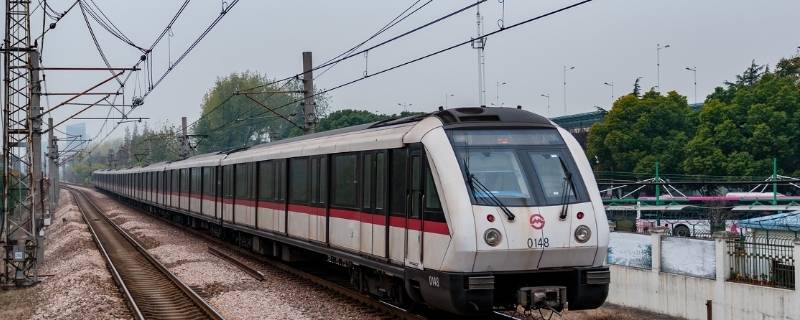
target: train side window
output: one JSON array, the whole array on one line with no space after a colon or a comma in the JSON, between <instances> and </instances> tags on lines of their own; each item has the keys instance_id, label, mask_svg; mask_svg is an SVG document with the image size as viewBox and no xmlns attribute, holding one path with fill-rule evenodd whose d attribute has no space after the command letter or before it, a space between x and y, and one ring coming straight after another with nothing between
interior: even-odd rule
<instances>
[{"instance_id":1,"label":"train side window","mask_svg":"<svg viewBox=\"0 0 800 320\"><path fill-rule=\"evenodd\" d=\"M202 169L203 168L199 167L197 168L193 168L192 171L192 176L191 193L195 196L199 196L202 192Z\"/></svg>"},{"instance_id":2,"label":"train side window","mask_svg":"<svg viewBox=\"0 0 800 320\"><path fill-rule=\"evenodd\" d=\"M290 201L294 203L307 203L309 198L309 184L308 180L309 176L308 169L308 158L295 158L290 160L289 170L290 169L289 183L290 187Z\"/></svg>"},{"instance_id":3,"label":"train side window","mask_svg":"<svg viewBox=\"0 0 800 320\"><path fill-rule=\"evenodd\" d=\"M381 210L385 208L385 185L386 161L385 159L386 155L384 152L376 153L375 190L375 209Z\"/></svg>"},{"instance_id":4,"label":"train side window","mask_svg":"<svg viewBox=\"0 0 800 320\"><path fill-rule=\"evenodd\" d=\"M259 169L259 194L260 192L259 199L262 200L274 200L275 196L275 163L272 161L266 161L259 163L260 168Z\"/></svg>"},{"instance_id":5,"label":"train side window","mask_svg":"<svg viewBox=\"0 0 800 320\"><path fill-rule=\"evenodd\" d=\"M234 165L228 165L223 168L223 193L224 197L229 198L234 198L234 183L233 185L234 177Z\"/></svg>"},{"instance_id":6,"label":"train side window","mask_svg":"<svg viewBox=\"0 0 800 320\"><path fill-rule=\"evenodd\" d=\"M286 199L286 169L287 159L281 159L276 161L276 175L275 173L276 179L276 200L283 201Z\"/></svg>"},{"instance_id":7,"label":"train side window","mask_svg":"<svg viewBox=\"0 0 800 320\"><path fill-rule=\"evenodd\" d=\"M361 184L363 192L362 195L362 207L366 209L372 209L372 193L374 188L373 183L373 171L374 169L373 154L369 153L365 153L363 157L362 170L362 184Z\"/></svg>"},{"instance_id":8,"label":"train side window","mask_svg":"<svg viewBox=\"0 0 800 320\"><path fill-rule=\"evenodd\" d=\"M407 157L406 148L396 149L391 150L391 163L390 186L390 211L392 215L399 216L405 216L407 196L406 169Z\"/></svg>"},{"instance_id":9,"label":"train side window","mask_svg":"<svg viewBox=\"0 0 800 320\"><path fill-rule=\"evenodd\" d=\"M328 159L326 156L321 158L320 167L320 203L323 204L327 203L328 199Z\"/></svg>"},{"instance_id":10,"label":"train side window","mask_svg":"<svg viewBox=\"0 0 800 320\"><path fill-rule=\"evenodd\" d=\"M251 187L249 182L252 175L250 173L248 164L244 163L239 163L241 164L236 164L235 173L236 180L235 181L235 193L237 199L250 199L250 191Z\"/></svg>"},{"instance_id":11,"label":"train side window","mask_svg":"<svg viewBox=\"0 0 800 320\"><path fill-rule=\"evenodd\" d=\"M357 155L353 154L346 154L344 155L335 155L333 158L333 197L332 204L339 206L352 208L356 207L357 185Z\"/></svg>"},{"instance_id":12,"label":"train side window","mask_svg":"<svg viewBox=\"0 0 800 320\"><path fill-rule=\"evenodd\" d=\"M190 173L188 168L184 169L181 169L181 187L182 195L186 195L189 193L190 189L191 178Z\"/></svg>"},{"instance_id":13,"label":"train side window","mask_svg":"<svg viewBox=\"0 0 800 320\"><path fill-rule=\"evenodd\" d=\"M320 203L319 191L320 187L319 178L319 166L320 158L312 158L310 161L310 168L311 168L310 172L311 180L310 186L311 192L311 203L316 204Z\"/></svg>"}]
</instances>

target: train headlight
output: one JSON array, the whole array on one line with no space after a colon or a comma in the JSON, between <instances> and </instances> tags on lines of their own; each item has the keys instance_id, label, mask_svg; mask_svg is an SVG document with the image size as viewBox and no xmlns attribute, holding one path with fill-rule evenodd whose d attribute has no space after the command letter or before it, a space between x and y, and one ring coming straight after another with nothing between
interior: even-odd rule
<instances>
[{"instance_id":1,"label":"train headlight","mask_svg":"<svg viewBox=\"0 0 800 320\"><path fill-rule=\"evenodd\" d=\"M580 243L584 243L588 241L591 237L591 229L585 225L580 225L575 231L574 235L576 240Z\"/></svg>"},{"instance_id":2,"label":"train headlight","mask_svg":"<svg viewBox=\"0 0 800 320\"><path fill-rule=\"evenodd\" d=\"M484 234L484 239L487 244L491 246L497 246L500 242L502 238L500 231L494 228L489 228L491 229L486 230Z\"/></svg>"}]
</instances>

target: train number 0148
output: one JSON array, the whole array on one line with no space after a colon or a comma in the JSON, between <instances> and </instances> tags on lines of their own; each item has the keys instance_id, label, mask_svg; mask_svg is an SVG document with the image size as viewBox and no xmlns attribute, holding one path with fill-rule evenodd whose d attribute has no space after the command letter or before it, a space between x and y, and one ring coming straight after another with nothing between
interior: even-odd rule
<instances>
[{"instance_id":1,"label":"train number 0148","mask_svg":"<svg viewBox=\"0 0 800 320\"><path fill-rule=\"evenodd\" d=\"M549 242L549 238L545 237L541 238L528 238L527 244L529 248L546 248L550 246Z\"/></svg>"}]
</instances>

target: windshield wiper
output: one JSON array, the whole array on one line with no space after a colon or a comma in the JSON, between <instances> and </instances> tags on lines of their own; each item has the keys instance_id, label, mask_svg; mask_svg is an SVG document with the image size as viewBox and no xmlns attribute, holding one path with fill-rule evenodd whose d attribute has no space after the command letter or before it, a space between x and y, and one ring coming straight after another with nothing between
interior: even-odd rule
<instances>
[{"instance_id":1,"label":"windshield wiper","mask_svg":"<svg viewBox=\"0 0 800 320\"><path fill-rule=\"evenodd\" d=\"M565 175L563 184L561 202L562 206L560 215L559 216L560 220L566 220L567 216L568 203L570 195L569 196L570 192L574 192L574 187L572 177L572 173L568 170L566 165L562 158L558 156L563 171Z\"/></svg>"},{"instance_id":2,"label":"windshield wiper","mask_svg":"<svg viewBox=\"0 0 800 320\"><path fill-rule=\"evenodd\" d=\"M503 204L501 200L494 195L491 191L472 174L470 173L468 165L465 165L465 172L467 176L468 183L473 195L477 198L476 193L476 189L480 189L479 191L486 194L493 204L499 207L511 222L515 219L515 215Z\"/></svg>"}]
</instances>

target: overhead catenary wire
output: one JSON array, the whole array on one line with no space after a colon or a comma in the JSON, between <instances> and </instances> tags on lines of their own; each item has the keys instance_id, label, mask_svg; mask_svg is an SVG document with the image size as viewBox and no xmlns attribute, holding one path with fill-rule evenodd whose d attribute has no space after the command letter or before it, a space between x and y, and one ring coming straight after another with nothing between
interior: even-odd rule
<instances>
[{"instance_id":1,"label":"overhead catenary wire","mask_svg":"<svg viewBox=\"0 0 800 320\"><path fill-rule=\"evenodd\" d=\"M319 77L332 67L341 62L357 56L364 52L375 49L445 20L487 1L483 0L477 1L473 4L461 8L413 29L405 32L397 36L354 54L351 53L376 37L409 17L432 2L432 0L428 1L408 14L408 11L415 7L422 0L417 0L410 6L382 27L376 32L365 40L347 50L319 65L310 69L313 71L324 68L328 68L314 78ZM276 80L270 82L243 90L245 92L270 86L282 82L298 79L304 73L299 73L294 75ZM221 103L212 108L211 111L203 113L198 119L188 126L192 127L205 117L216 111L223 105L230 100L230 96Z\"/></svg>"},{"instance_id":2,"label":"overhead catenary wire","mask_svg":"<svg viewBox=\"0 0 800 320\"><path fill-rule=\"evenodd\" d=\"M331 88L319 91L312 94L313 97L346 87L368 79L403 67L432 57L471 43L473 41L479 39L484 39L519 27L533 22L588 3L595 0L585 0L533 17L496 30L483 35L476 39L472 39L460 42L405 62L381 70L371 74L367 74L363 76L335 86ZM272 109L276 111L283 108L304 100L303 98L292 101ZM264 115L266 113L262 113L256 116Z\"/></svg>"},{"instance_id":3,"label":"overhead catenary wire","mask_svg":"<svg viewBox=\"0 0 800 320\"><path fill-rule=\"evenodd\" d=\"M223 10L216 18L209 27L207 27L198 39L194 41L191 47L182 55L181 60L211 31L219 22L240 0L236 0L226 6ZM189 0L187 0L179 9L164 29L164 31L155 39L150 48L154 48L168 31L183 12ZM120 127L121 123L118 123L99 141L92 139L93 141L97 141L87 153L88 156L99 146L118 128ZM120 89L124 88L124 86L130 79L133 73L133 72L127 74L122 82ZM146 60L151 60L149 59L139 59L133 66L134 69L138 67ZM146 93L142 95L139 99L143 99L148 94L156 87L151 85ZM158 83L172 70L178 61L176 61L170 69L159 79ZM107 124L108 120L104 121L102 126L96 137L101 135L103 130ZM132 106L131 109L121 115L126 117L136 109ZM109 108L109 116L111 110ZM114 100L116 102L116 96Z\"/></svg>"},{"instance_id":4,"label":"overhead catenary wire","mask_svg":"<svg viewBox=\"0 0 800 320\"><path fill-rule=\"evenodd\" d=\"M448 19L474 7L475 7L487 1L488 0L480 0L447 14L422 25L414 28L401 34L364 49L357 52L346 55L338 59L331 60L327 62L314 67L309 71L316 71L322 68L356 57L360 56L366 52L371 51L422 30L428 27ZM305 72L301 72L291 76L287 77L265 84L244 90L242 91L248 91L272 85L272 84L299 77Z\"/></svg>"}]
</instances>

